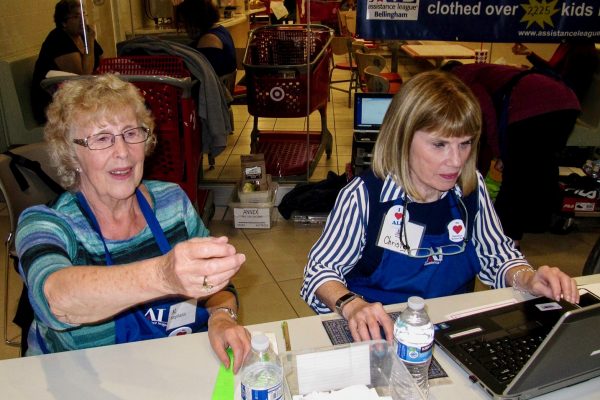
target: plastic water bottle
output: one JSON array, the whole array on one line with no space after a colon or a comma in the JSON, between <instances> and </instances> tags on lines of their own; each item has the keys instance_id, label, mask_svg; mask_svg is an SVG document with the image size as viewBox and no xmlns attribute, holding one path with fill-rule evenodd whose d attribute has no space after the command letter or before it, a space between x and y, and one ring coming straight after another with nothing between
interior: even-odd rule
<instances>
[{"instance_id":1,"label":"plastic water bottle","mask_svg":"<svg viewBox=\"0 0 600 400\"><path fill-rule=\"evenodd\" d=\"M413 296L408 299L408 306L399 316L396 320L394 328L394 333L396 353L413 377L423 393L427 397L429 388L428 377L428 370L431 362L434 334L434 328L425 309L425 302L421 297Z\"/></svg>"},{"instance_id":2,"label":"plastic water bottle","mask_svg":"<svg viewBox=\"0 0 600 400\"><path fill-rule=\"evenodd\" d=\"M241 396L243 400L278 400L283 399L283 372L281 364L277 356L270 347L270 342L266 335L262 334L258 334L253 336L251 341L252 351L247 357L243 365L241 375Z\"/></svg>"}]
</instances>

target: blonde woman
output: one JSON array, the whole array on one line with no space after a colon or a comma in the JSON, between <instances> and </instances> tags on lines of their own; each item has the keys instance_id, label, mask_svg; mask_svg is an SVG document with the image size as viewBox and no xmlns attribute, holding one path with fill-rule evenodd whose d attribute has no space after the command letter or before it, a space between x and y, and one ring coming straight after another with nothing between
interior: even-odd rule
<instances>
[{"instance_id":1,"label":"blonde woman","mask_svg":"<svg viewBox=\"0 0 600 400\"><path fill-rule=\"evenodd\" d=\"M317 313L336 311L348 321L353 338L357 341L381 338L381 327L388 341L393 339L393 322L384 310L382 305L403 302L413 295L429 298L458 294L469 290L475 277L495 288L509 286L555 299L564 296L568 301L577 302L579 297L574 280L556 268L544 266L534 270L504 233L493 208L482 177L475 169L477 148L481 130L481 112L477 101L469 89L457 78L444 72L432 71L419 74L406 83L394 98L387 112L374 149L373 170L351 181L340 193L321 236L309 253L301 295Z\"/></svg>"}]
</instances>

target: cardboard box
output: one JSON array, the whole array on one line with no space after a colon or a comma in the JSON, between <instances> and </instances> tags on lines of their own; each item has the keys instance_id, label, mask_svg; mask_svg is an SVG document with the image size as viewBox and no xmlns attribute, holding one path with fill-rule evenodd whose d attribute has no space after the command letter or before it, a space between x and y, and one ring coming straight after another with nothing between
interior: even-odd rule
<instances>
[{"instance_id":1,"label":"cardboard box","mask_svg":"<svg viewBox=\"0 0 600 400\"><path fill-rule=\"evenodd\" d=\"M590 212L599 211L595 200L588 199L579 197L564 197L562 201L562 205L561 212Z\"/></svg>"},{"instance_id":2,"label":"cardboard box","mask_svg":"<svg viewBox=\"0 0 600 400\"><path fill-rule=\"evenodd\" d=\"M261 203L255 203L250 207L241 205L238 207L233 206L234 214L234 227L237 228L266 229L270 229L271 225L272 212L273 206L261 207Z\"/></svg>"},{"instance_id":3,"label":"cardboard box","mask_svg":"<svg viewBox=\"0 0 600 400\"><path fill-rule=\"evenodd\" d=\"M561 182L560 186L562 193L562 202L561 211L566 213L577 212L594 212L600 210L600 189L570 187L566 184Z\"/></svg>"},{"instance_id":4,"label":"cardboard box","mask_svg":"<svg viewBox=\"0 0 600 400\"><path fill-rule=\"evenodd\" d=\"M243 192L244 181L240 181L237 186L238 198L241 203L264 203L268 202L271 193L272 185L272 179L270 174L266 174L266 190L255 190L251 192Z\"/></svg>"},{"instance_id":5,"label":"cardboard box","mask_svg":"<svg viewBox=\"0 0 600 400\"><path fill-rule=\"evenodd\" d=\"M264 154L257 154L241 155L241 172L242 176L241 178L242 186L247 183L253 183L259 191L268 190L267 183L267 176Z\"/></svg>"},{"instance_id":6,"label":"cardboard box","mask_svg":"<svg viewBox=\"0 0 600 400\"><path fill-rule=\"evenodd\" d=\"M230 209L232 209L233 213L234 227L243 229L247 228L254 229L270 229L272 225L274 205L274 201L278 184L274 183L269 190L268 202L254 203L245 203L240 201L236 191L234 194L229 204Z\"/></svg>"}]
</instances>

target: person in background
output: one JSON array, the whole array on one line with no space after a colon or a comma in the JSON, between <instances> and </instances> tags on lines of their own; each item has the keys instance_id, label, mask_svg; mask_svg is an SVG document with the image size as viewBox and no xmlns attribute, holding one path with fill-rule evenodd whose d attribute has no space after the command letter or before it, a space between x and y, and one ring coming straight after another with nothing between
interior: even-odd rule
<instances>
[{"instance_id":1,"label":"person in background","mask_svg":"<svg viewBox=\"0 0 600 400\"><path fill-rule=\"evenodd\" d=\"M208 331L210 342L219 359L228 367L227 347L231 347L235 355L234 371L238 370L250 348L250 336L245 328L237 324L237 294L230 281L246 259L228 241L227 237L211 237L183 190L177 184L142 180L145 157L151 153L156 143L150 111L145 107L143 98L133 85L109 74L66 81L58 90L48 108L45 135L52 161L55 165L63 186L68 189L50 206L34 206L24 211L20 218L16 235L16 246L20 262L19 266L35 315L28 336L28 356Z\"/></svg>"},{"instance_id":2,"label":"person in background","mask_svg":"<svg viewBox=\"0 0 600 400\"><path fill-rule=\"evenodd\" d=\"M192 41L190 45L204 55L212 66L217 76L222 80L228 75L237 71L236 51L232 36L226 28L219 24L219 11L211 0L183 0L176 6L176 23L182 23L188 35ZM230 87L225 87L229 92L231 102L236 79L235 74L230 83ZM207 153L210 170L214 169L216 160L212 153ZM231 121L233 122L232 112L230 108Z\"/></svg>"},{"instance_id":3,"label":"person in background","mask_svg":"<svg viewBox=\"0 0 600 400\"><path fill-rule=\"evenodd\" d=\"M95 40L95 31L83 21L87 17L82 14L80 0L61 0L55 5L54 20L56 27L48 35L42 45L33 73L31 98L34 117L41 125L46 122L45 109L51 101L51 95L39 85L50 70L62 71L82 75L92 74L99 65L103 50L99 43Z\"/></svg>"},{"instance_id":4,"label":"person in background","mask_svg":"<svg viewBox=\"0 0 600 400\"><path fill-rule=\"evenodd\" d=\"M237 67L235 47L232 36L226 28L219 24L219 12L211 0L183 0L176 8L176 22L182 23L188 35L193 42L189 45L201 52L208 60L219 77L229 74L235 71Z\"/></svg>"},{"instance_id":5,"label":"person in background","mask_svg":"<svg viewBox=\"0 0 600 400\"><path fill-rule=\"evenodd\" d=\"M296 24L296 0L271 0L269 3L270 16L270 20L271 24L287 24L285 23ZM273 11L273 7L274 3L278 3L282 4L287 10L288 14L282 17L283 18L278 18Z\"/></svg>"},{"instance_id":6,"label":"person in background","mask_svg":"<svg viewBox=\"0 0 600 400\"><path fill-rule=\"evenodd\" d=\"M334 310L347 319L354 341L380 339L380 327L389 341L393 339L393 322L382 305L403 302L413 295L429 298L463 293L471 289L473 279L477 277L485 284L497 288L512 286L516 289L558 300L561 296L572 302L577 302L579 297L575 281L556 267L542 266L535 271L504 233L489 197L482 175L476 171L477 148L481 130L481 112L475 96L459 79L445 72L429 71L417 75L405 83L390 105L374 148L372 169L351 181L340 193L322 234L309 253L301 295L316 312L325 313Z\"/></svg>"},{"instance_id":7,"label":"person in background","mask_svg":"<svg viewBox=\"0 0 600 400\"><path fill-rule=\"evenodd\" d=\"M479 101L482 111L484 125L479 154L479 169L485 175L493 159L495 168L502 173L502 182L494 205L506 234L519 245L524 232L543 232L551 227L553 215L559 208L560 202L558 154L565 146L580 111L580 105L574 92L558 78L515 67L492 64L456 65L451 71L471 89Z\"/></svg>"},{"instance_id":8,"label":"person in background","mask_svg":"<svg viewBox=\"0 0 600 400\"><path fill-rule=\"evenodd\" d=\"M512 48L513 53L517 55L524 55L534 68L546 73L554 73L561 77L563 80L575 93L580 102L584 99L592 82L593 76L598 67L598 52L593 41L580 40L562 41L555 51L550 60L546 61L526 46L520 43L516 43Z\"/></svg>"}]
</instances>

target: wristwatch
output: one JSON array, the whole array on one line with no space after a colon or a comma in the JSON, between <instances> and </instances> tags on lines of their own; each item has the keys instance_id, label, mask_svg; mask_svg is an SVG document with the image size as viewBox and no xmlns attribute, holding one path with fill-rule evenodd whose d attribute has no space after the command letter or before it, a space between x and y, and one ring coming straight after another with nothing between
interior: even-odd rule
<instances>
[{"instance_id":1,"label":"wristwatch","mask_svg":"<svg viewBox=\"0 0 600 400\"><path fill-rule=\"evenodd\" d=\"M211 311L210 316L214 315L217 312L224 312L228 314L232 319L236 321L238 320L238 316L236 312L231 308L227 307L218 307L214 309Z\"/></svg>"},{"instance_id":2,"label":"wristwatch","mask_svg":"<svg viewBox=\"0 0 600 400\"><path fill-rule=\"evenodd\" d=\"M342 315L342 310L345 305L357 298L359 298L363 299L364 298L360 295L353 292L348 292L340 297L336 302L335 305L336 312L340 315Z\"/></svg>"}]
</instances>

